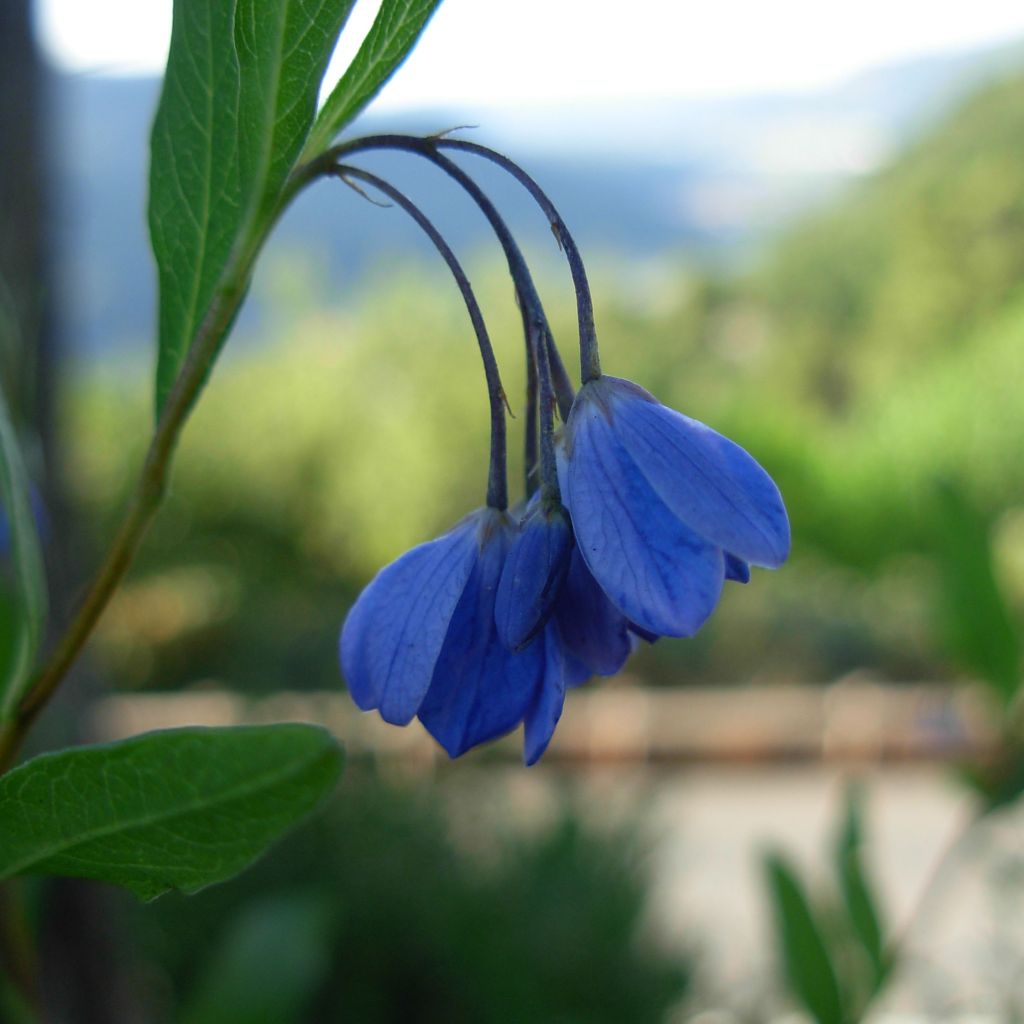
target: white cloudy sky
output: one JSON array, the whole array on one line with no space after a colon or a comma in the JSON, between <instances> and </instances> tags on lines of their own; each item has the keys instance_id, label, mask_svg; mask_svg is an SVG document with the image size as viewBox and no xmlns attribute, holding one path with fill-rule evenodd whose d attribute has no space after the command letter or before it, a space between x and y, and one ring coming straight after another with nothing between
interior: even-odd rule
<instances>
[{"instance_id":1,"label":"white cloudy sky","mask_svg":"<svg viewBox=\"0 0 1024 1024\"><path fill-rule=\"evenodd\" d=\"M1024 4L1019 0L770 0L689 0L632 0L626 5L598 0L445 0L419 49L377 103L379 108L402 109L473 101L475 106L611 98L712 96L764 91L813 89L841 79L864 68L914 56L1024 38ZM99 73L155 73L163 66L170 29L172 0L38 0L40 33L47 51L65 69ZM379 4L373 0L358 0L335 65L338 71L357 46Z\"/></svg>"}]
</instances>

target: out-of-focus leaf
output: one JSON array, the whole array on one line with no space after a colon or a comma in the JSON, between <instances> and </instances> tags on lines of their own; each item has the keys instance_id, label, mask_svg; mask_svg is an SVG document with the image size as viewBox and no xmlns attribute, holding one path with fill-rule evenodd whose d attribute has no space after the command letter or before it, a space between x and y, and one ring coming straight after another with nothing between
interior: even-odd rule
<instances>
[{"instance_id":1,"label":"out-of-focus leaf","mask_svg":"<svg viewBox=\"0 0 1024 1024\"><path fill-rule=\"evenodd\" d=\"M31 502L28 482L13 426L9 418L5 398L0 387L0 558L9 559L12 566L15 591L15 634L11 640L12 648L0 665L0 718L9 718L23 693L36 659L46 622L48 604L44 565Z\"/></svg>"},{"instance_id":2,"label":"out-of-focus leaf","mask_svg":"<svg viewBox=\"0 0 1024 1024\"><path fill-rule=\"evenodd\" d=\"M871 966L870 995L875 994L884 983L888 967L883 941L883 933L878 910L867 879L861 856L862 836L862 795L858 786L850 785L846 794L844 820L836 846L836 871L845 908L852 932L864 951Z\"/></svg>"},{"instance_id":3,"label":"out-of-focus leaf","mask_svg":"<svg viewBox=\"0 0 1024 1024\"><path fill-rule=\"evenodd\" d=\"M778 947L782 955L785 973L792 991L819 1024L843 1024L843 1005L835 968L804 890L791 868L779 854L769 854L765 859L765 868L775 916Z\"/></svg>"},{"instance_id":4,"label":"out-of-focus leaf","mask_svg":"<svg viewBox=\"0 0 1024 1024\"><path fill-rule=\"evenodd\" d=\"M156 388L158 412L162 408L233 253L246 248L253 232L263 228L313 123L320 82L353 0L241 0L210 3L206 0L175 0L172 35L165 80L152 132L149 210L150 233L159 276L159 337Z\"/></svg>"},{"instance_id":5,"label":"out-of-focus leaf","mask_svg":"<svg viewBox=\"0 0 1024 1024\"><path fill-rule=\"evenodd\" d=\"M991 812L1007 806L1017 800L1024 791L1024 748L1018 742L1007 742L995 759L984 764L960 766L958 774L962 782L977 793L984 803L985 812Z\"/></svg>"},{"instance_id":6,"label":"out-of-focus leaf","mask_svg":"<svg viewBox=\"0 0 1024 1024\"><path fill-rule=\"evenodd\" d=\"M319 115L311 135L307 153L313 156L330 144L331 140L360 113L391 77L413 49L431 16L442 0L383 0L375 20L351 64L330 94Z\"/></svg>"},{"instance_id":7,"label":"out-of-focus leaf","mask_svg":"<svg viewBox=\"0 0 1024 1024\"><path fill-rule=\"evenodd\" d=\"M329 942L333 908L338 905L335 895L317 896L306 894L266 899L245 907L229 925L222 943L206 967L197 990L180 1018L182 1024L291 1024L308 1018L305 1009L331 967Z\"/></svg>"},{"instance_id":8,"label":"out-of-focus leaf","mask_svg":"<svg viewBox=\"0 0 1024 1024\"><path fill-rule=\"evenodd\" d=\"M945 484L938 488L936 504L939 527L940 560L944 591L945 629L948 646L965 666L989 684L1004 705L1012 701L1021 686L1021 643L1011 613L997 583L992 560L989 525L957 486Z\"/></svg>"},{"instance_id":9,"label":"out-of-focus leaf","mask_svg":"<svg viewBox=\"0 0 1024 1024\"><path fill-rule=\"evenodd\" d=\"M261 727L191 728L151 733L123 741L43 755L24 764L0 779L0 878L23 874L56 874L97 879L124 886L146 901L174 888L191 893L237 874L330 792L341 772L341 750L326 731L309 725L287 724Z\"/></svg>"}]
</instances>

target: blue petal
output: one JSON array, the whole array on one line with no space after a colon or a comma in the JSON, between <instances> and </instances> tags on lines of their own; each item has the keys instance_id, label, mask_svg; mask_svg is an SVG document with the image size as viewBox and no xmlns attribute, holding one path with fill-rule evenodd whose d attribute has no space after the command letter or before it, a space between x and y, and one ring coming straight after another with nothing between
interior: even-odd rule
<instances>
[{"instance_id":1,"label":"blue petal","mask_svg":"<svg viewBox=\"0 0 1024 1024\"><path fill-rule=\"evenodd\" d=\"M565 577L572 543L572 532L561 506L549 508L539 504L528 513L511 545L503 568L496 599L495 614L499 637L510 650L519 650L531 641L544 626Z\"/></svg>"},{"instance_id":2,"label":"blue petal","mask_svg":"<svg viewBox=\"0 0 1024 1024\"><path fill-rule=\"evenodd\" d=\"M734 581L745 584L749 582L750 576L750 567L748 563L726 551L724 555L725 575L725 579Z\"/></svg>"},{"instance_id":3,"label":"blue petal","mask_svg":"<svg viewBox=\"0 0 1024 1024\"><path fill-rule=\"evenodd\" d=\"M544 670L544 645L539 639L520 652L509 652L500 641L494 621L495 597L509 541L509 527L503 525L483 541L480 552L454 614L429 687L418 714L425 727L453 758L476 745L493 739L515 728L522 721Z\"/></svg>"},{"instance_id":4,"label":"blue petal","mask_svg":"<svg viewBox=\"0 0 1024 1024\"><path fill-rule=\"evenodd\" d=\"M601 393L592 389L603 380L585 385L578 395L569 420L567 442L567 501L580 552L595 579L621 613L644 630L664 636L689 636L697 631L714 609L720 595L724 572L722 551L681 522L654 491L620 442Z\"/></svg>"},{"instance_id":5,"label":"blue petal","mask_svg":"<svg viewBox=\"0 0 1024 1024\"><path fill-rule=\"evenodd\" d=\"M594 578L575 545L569 558L569 568L554 613L562 642L569 653L593 673L599 675L612 675L619 671L631 652L626 620L612 603Z\"/></svg>"},{"instance_id":6,"label":"blue petal","mask_svg":"<svg viewBox=\"0 0 1024 1024\"><path fill-rule=\"evenodd\" d=\"M654 644L660 637L656 634L642 628L635 623L631 622L628 625L630 632L640 639L650 644ZM728 578L728 573L725 577Z\"/></svg>"},{"instance_id":7,"label":"blue petal","mask_svg":"<svg viewBox=\"0 0 1024 1024\"><path fill-rule=\"evenodd\" d=\"M605 377L588 386L604 390L600 400L610 408L616 434L655 492L680 519L707 540L749 562L774 568L786 560L790 547L790 527L780 492L769 475L744 449L706 425L662 405L642 389L628 381Z\"/></svg>"},{"instance_id":8,"label":"blue petal","mask_svg":"<svg viewBox=\"0 0 1024 1024\"><path fill-rule=\"evenodd\" d=\"M546 750L563 710L566 688L569 683L568 675L571 671L566 664L566 655L559 640L556 627L552 624L547 627L540 642L544 649L544 670L538 687L524 718L524 761L528 766L534 764Z\"/></svg>"},{"instance_id":9,"label":"blue petal","mask_svg":"<svg viewBox=\"0 0 1024 1024\"><path fill-rule=\"evenodd\" d=\"M341 665L354 701L363 710L378 708L384 720L404 726L415 714L429 686L454 612L465 589L476 555L477 515L469 516L444 536L416 547L379 572L358 599L346 618L341 635Z\"/></svg>"}]
</instances>

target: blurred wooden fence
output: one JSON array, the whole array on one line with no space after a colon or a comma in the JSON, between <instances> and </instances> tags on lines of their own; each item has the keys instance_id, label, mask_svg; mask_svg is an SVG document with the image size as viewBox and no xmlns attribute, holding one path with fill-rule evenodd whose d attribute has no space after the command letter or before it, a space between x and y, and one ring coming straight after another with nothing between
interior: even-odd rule
<instances>
[{"instance_id":1,"label":"blurred wooden fence","mask_svg":"<svg viewBox=\"0 0 1024 1024\"><path fill-rule=\"evenodd\" d=\"M570 693L546 761L673 763L815 761L882 761L948 760L984 754L994 733L984 694L978 687L943 684L881 684L853 677L828 685L757 685L691 689L655 689L636 685L626 676L606 684L593 684ZM98 738L112 739L148 730L192 724L217 725L293 720L321 723L343 739L350 754L429 761L445 757L416 721L406 728L389 727L375 714L359 713L345 692L284 693L254 700L225 690L201 689L183 693L109 696L96 703L91 722ZM518 757L518 739L510 736L493 748L487 756Z\"/></svg>"}]
</instances>

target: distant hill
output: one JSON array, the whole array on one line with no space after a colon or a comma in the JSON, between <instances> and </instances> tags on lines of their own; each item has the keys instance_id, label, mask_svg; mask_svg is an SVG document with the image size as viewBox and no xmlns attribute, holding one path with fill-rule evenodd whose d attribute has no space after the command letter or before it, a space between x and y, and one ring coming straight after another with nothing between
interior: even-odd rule
<instances>
[{"instance_id":1,"label":"distant hill","mask_svg":"<svg viewBox=\"0 0 1024 1024\"><path fill-rule=\"evenodd\" d=\"M589 252L648 259L670 252L688 252L701 259L731 259L791 217L873 166L927 119L1007 57L1006 51L984 51L917 61L867 74L820 95L564 108L423 113L399 123L366 117L359 130L437 131L469 120L481 124L472 136L511 151L544 184ZM80 353L107 351L150 338L155 297L145 224L148 125L158 96L158 80L60 77L54 87L60 195L58 225L64 317L70 344ZM314 255L321 275L342 290L358 281L362 271L400 253L426 251L404 218L325 186L302 198L277 230L271 247L281 254L301 249ZM438 221L456 246L472 249L488 242L486 224L440 175L413 166L408 158L382 157L367 161L407 188ZM496 200L523 229L523 241L551 246L546 228L510 181L484 167L480 176ZM251 302L246 314L251 323L261 313Z\"/></svg>"},{"instance_id":2,"label":"distant hill","mask_svg":"<svg viewBox=\"0 0 1024 1024\"><path fill-rule=\"evenodd\" d=\"M1020 456L1024 427L1024 167L1019 144L1024 135L1024 74L1017 72L969 97L883 170L849 189L842 198L793 225L767 250L755 269L728 280L711 279L661 332L664 362L650 376L679 384L678 404L699 402L726 378L731 391L748 397L719 418L731 436L750 440L774 470L793 511L794 536L834 558L864 567L927 546L932 533L937 482L953 482L990 517L1024 505L1024 481ZM673 380L669 366L686 364L686 373ZM671 400L670 384L658 396ZM764 395L763 408L749 399Z\"/></svg>"}]
</instances>

